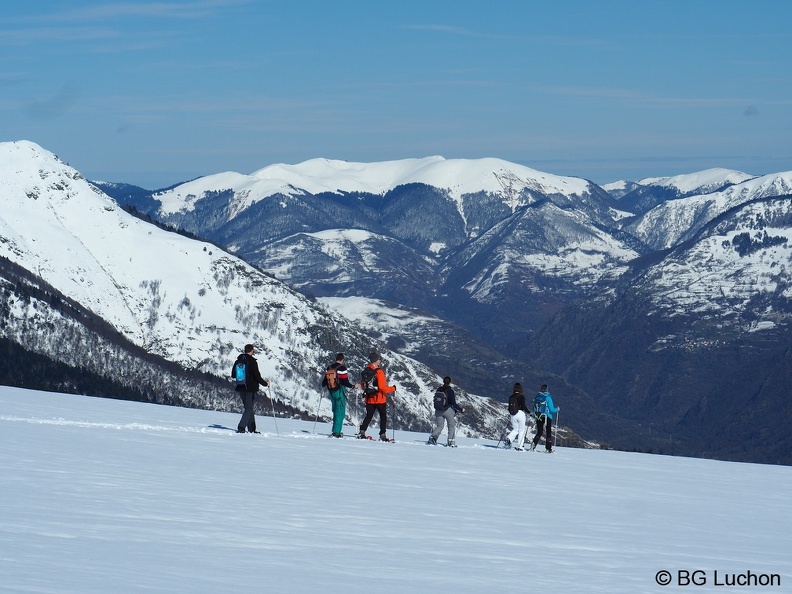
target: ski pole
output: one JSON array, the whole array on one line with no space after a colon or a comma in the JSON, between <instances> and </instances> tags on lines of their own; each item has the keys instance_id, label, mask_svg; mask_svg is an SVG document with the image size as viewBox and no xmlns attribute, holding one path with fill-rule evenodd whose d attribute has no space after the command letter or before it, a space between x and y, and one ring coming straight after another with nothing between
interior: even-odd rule
<instances>
[{"instance_id":1,"label":"ski pole","mask_svg":"<svg viewBox=\"0 0 792 594\"><path fill-rule=\"evenodd\" d=\"M315 415L315 419L312 431L312 434L315 434L315 429L318 417L318 415L322 400L323 396L323 391L321 391L320 394L320 398L317 407Z\"/></svg>"},{"instance_id":2,"label":"ski pole","mask_svg":"<svg viewBox=\"0 0 792 594\"><path fill-rule=\"evenodd\" d=\"M396 391L394 388L393 392L393 396L391 399L391 408L393 408L393 423L391 423L391 439L396 442Z\"/></svg>"},{"instance_id":3,"label":"ski pole","mask_svg":"<svg viewBox=\"0 0 792 594\"><path fill-rule=\"evenodd\" d=\"M360 424L358 415L357 410L357 401L358 395L356 391L353 391L353 398L352 402L353 404L352 408L353 408L354 419L353 426L355 426L356 431L354 432L359 433Z\"/></svg>"},{"instance_id":4,"label":"ski pole","mask_svg":"<svg viewBox=\"0 0 792 594\"><path fill-rule=\"evenodd\" d=\"M279 438L279 432L276 419L274 405L274 401L272 397L271 388L269 384L268 387L268 391L271 402L272 411L274 424L275 424L276 432L276 434Z\"/></svg>"},{"instance_id":5,"label":"ski pole","mask_svg":"<svg viewBox=\"0 0 792 594\"><path fill-rule=\"evenodd\" d=\"M555 433L553 436L553 449L555 449L556 445L556 441L558 433L559 427L558 421L560 414L560 406L558 412L556 412L556 422Z\"/></svg>"}]
</instances>

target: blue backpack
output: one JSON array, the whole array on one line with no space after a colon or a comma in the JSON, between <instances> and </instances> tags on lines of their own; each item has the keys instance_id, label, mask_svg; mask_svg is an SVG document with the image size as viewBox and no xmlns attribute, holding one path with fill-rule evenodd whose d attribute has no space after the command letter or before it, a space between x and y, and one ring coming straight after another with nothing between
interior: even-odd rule
<instances>
[{"instance_id":1,"label":"blue backpack","mask_svg":"<svg viewBox=\"0 0 792 594\"><path fill-rule=\"evenodd\" d=\"M247 361L245 357L244 359L236 361L233 368L233 378L235 379L237 386L246 386L247 384L246 378L247 372Z\"/></svg>"},{"instance_id":2,"label":"blue backpack","mask_svg":"<svg viewBox=\"0 0 792 594\"><path fill-rule=\"evenodd\" d=\"M536 418L537 422L543 422L547 417L548 411L547 400L547 394L540 392L534 397L533 406L533 411Z\"/></svg>"}]
</instances>

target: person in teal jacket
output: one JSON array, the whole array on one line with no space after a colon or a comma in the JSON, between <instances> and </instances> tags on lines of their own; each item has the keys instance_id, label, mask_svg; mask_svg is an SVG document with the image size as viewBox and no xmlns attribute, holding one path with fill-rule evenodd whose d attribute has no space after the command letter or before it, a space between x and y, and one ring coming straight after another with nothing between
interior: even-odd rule
<instances>
[{"instance_id":1,"label":"person in teal jacket","mask_svg":"<svg viewBox=\"0 0 792 594\"><path fill-rule=\"evenodd\" d=\"M542 437L544 431L546 442L546 450L548 453L552 452L553 446L552 431L553 419L553 415L560 411L560 407L556 407L550 394L547 385L543 384L534 399L534 412L536 420L536 434L533 440L531 450L535 450Z\"/></svg>"}]
</instances>

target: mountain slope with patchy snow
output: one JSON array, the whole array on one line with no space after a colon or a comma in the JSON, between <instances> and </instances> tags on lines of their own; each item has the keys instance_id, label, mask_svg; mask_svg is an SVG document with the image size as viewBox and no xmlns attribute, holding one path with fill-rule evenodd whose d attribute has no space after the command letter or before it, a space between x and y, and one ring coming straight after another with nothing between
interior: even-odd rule
<instances>
[{"instance_id":1,"label":"mountain slope with patchy snow","mask_svg":"<svg viewBox=\"0 0 792 594\"><path fill-rule=\"evenodd\" d=\"M628 224L625 229L656 250L667 249L695 236L698 231L715 218L729 210L757 199L792 194L792 172L781 172L747 180L718 192L691 196L665 202L654 208L636 220Z\"/></svg>"}]
</instances>

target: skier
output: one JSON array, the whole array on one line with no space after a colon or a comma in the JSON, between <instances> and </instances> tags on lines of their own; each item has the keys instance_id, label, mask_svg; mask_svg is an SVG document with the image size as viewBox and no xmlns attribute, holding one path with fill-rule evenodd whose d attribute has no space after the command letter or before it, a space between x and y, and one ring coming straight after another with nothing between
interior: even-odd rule
<instances>
[{"instance_id":1,"label":"skier","mask_svg":"<svg viewBox=\"0 0 792 594\"><path fill-rule=\"evenodd\" d=\"M455 434L456 426L455 417L457 413L464 413L465 409L459 406L456 401L454 391L451 387L451 378L447 376L443 378L443 384L438 388L435 394L435 427L427 443L435 446L447 420L448 428L447 447L456 447L455 440Z\"/></svg>"},{"instance_id":2,"label":"skier","mask_svg":"<svg viewBox=\"0 0 792 594\"><path fill-rule=\"evenodd\" d=\"M255 397L260 385L265 387L269 386L269 382L261 377L256 359L253 357L254 351L254 346L248 343L244 348L244 353L239 355L232 369L232 377L235 377L235 370L237 363L244 363L244 383L237 383L235 390L240 393L243 406L243 413L238 425L237 433L245 433L246 428L249 433L259 433L256 429L254 413L254 407Z\"/></svg>"},{"instance_id":3,"label":"skier","mask_svg":"<svg viewBox=\"0 0 792 594\"><path fill-rule=\"evenodd\" d=\"M352 384L349 380L348 371L345 365L345 355L342 353L338 353L333 364L328 368L322 383L329 391L329 397L332 407L333 417L332 436L338 438L344 437L342 431L347 399L346 394L346 389L356 389L360 384Z\"/></svg>"},{"instance_id":4,"label":"skier","mask_svg":"<svg viewBox=\"0 0 792 594\"><path fill-rule=\"evenodd\" d=\"M543 384L534 399L534 413L536 417L536 434L532 441L531 451L535 450L541 438L544 430L546 442L546 452L550 453L553 451L552 428L553 422L553 415L560 411L560 407L556 407L550 394L547 385Z\"/></svg>"},{"instance_id":5,"label":"skier","mask_svg":"<svg viewBox=\"0 0 792 594\"><path fill-rule=\"evenodd\" d=\"M374 376L371 382L376 391L369 394L365 394L366 415L360 429L358 436L359 439L367 439L366 431L373 418L376 411L379 415L380 425L380 440L385 441L393 441L387 438L387 394L393 394L396 390L396 385L388 386L384 371L381 367L381 356L376 352L372 351L369 355L370 362L363 374L370 374L373 370Z\"/></svg>"},{"instance_id":6,"label":"skier","mask_svg":"<svg viewBox=\"0 0 792 594\"><path fill-rule=\"evenodd\" d=\"M529 410L526 405L523 389L520 383L515 383L513 389L512 394L509 398L508 405L508 410L511 417L512 430L505 438L505 444L509 448L516 438L516 444L514 448L517 451L523 451L523 447L525 436L527 430L526 421L526 414Z\"/></svg>"}]
</instances>

